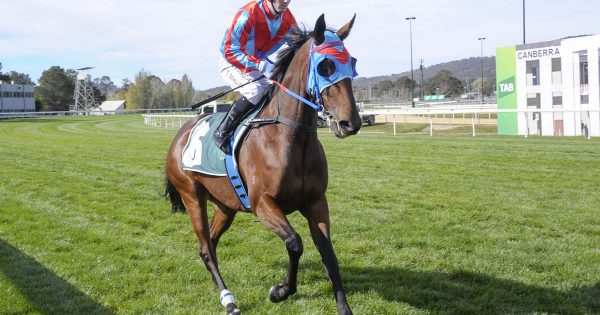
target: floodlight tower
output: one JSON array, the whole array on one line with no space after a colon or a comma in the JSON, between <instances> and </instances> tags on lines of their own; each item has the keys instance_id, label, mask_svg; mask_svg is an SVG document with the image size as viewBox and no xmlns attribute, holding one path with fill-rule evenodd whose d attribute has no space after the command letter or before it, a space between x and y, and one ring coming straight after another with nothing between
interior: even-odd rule
<instances>
[{"instance_id":1,"label":"floodlight tower","mask_svg":"<svg viewBox=\"0 0 600 315\"><path fill-rule=\"evenodd\" d=\"M94 99L93 94L93 89L91 83L91 77L88 73L88 70L93 69L93 67L86 67L82 68L76 69L78 71L73 98L74 102L73 111L88 111L97 106Z\"/></svg>"}]
</instances>

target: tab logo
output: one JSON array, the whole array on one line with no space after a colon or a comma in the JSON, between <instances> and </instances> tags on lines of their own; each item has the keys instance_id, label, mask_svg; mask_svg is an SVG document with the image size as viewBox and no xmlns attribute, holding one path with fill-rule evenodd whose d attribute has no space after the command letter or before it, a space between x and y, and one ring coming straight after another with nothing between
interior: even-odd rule
<instances>
[{"instance_id":1,"label":"tab logo","mask_svg":"<svg viewBox=\"0 0 600 315\"><path fill-rule=\"evenodd\" d=\"M515 92L516 87L515 86L515 78L514 76L509 78L498 83L498 89L497 87L498 95L500 98L511 94Z\"/></svg>"},{"instance_id":2,"label":"tab logo","mask_svg":"<svg viewBox=\"0 0 600 315\"><path fill-rule=\"evenodd\" d=\"M499 84L499 88L500 92L514 92L514 84L512 83L508 83L502 84L503 83Z\"/></svg>"}]
</instances>

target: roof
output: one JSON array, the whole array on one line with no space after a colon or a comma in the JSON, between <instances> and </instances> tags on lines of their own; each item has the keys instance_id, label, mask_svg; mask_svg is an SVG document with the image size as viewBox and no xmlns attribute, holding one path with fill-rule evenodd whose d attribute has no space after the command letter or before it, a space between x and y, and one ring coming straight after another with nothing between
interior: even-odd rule
<instances>
[{"instance_id":1,"label":"roof","mask_svg":"<svg viewBox=\"0 0 600 315\"><path fill-rule=\"evenodd\" d=\"M126 100L118 100L114 101L104 101L98 108L102 111L108 111L123 110L125 105Z\"/></svg>"}]
</instances>

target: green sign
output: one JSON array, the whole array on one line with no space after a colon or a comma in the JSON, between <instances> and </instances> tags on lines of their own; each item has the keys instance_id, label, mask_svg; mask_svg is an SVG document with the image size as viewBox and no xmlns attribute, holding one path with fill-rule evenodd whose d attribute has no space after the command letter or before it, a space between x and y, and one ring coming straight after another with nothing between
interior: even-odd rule
<instances>
[{"instance_id":1,"label":"green sign","mask_svg":"<svg viewBox=\"0 0 600 315\"><path fill-rule=\"evenodd\" d=\"M423 97L425 101L444 100L445 99L445 95L427 95Z\"/></svg>"},{"instance_id":2,"label":"green sign","mask_svg":"<svg viewBox=\"0 0 600 315\"><path fill-rule=\"evenodd\" d=\"M517 109L516 66L516 46L510 46L506 47L501 47L496 49L496 66L497 88L497 101L498 109ZM497 118L498 124L498 135L518 135L518 117L516 112L514 113L499 113Z\"/></svg>"}]
</instances>

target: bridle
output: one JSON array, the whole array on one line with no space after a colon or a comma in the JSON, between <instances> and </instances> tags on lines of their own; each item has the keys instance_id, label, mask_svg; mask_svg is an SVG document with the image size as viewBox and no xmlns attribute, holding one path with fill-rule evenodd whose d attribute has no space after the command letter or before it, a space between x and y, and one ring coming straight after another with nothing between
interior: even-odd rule
<instances>
[{"instance_id":1,"label":"bridle","mask_svg":"<svg viewBox=\"0 0 600 315\"><path fill-rule=\"evenodd\" d=\"M322 111L329 119L335 121L330 113L324 109L322 103L321 92L326 88L346 78L354 78L357 74L355 69L356 59L351 56L345 48L341 39L334 33L330 31L325 31L325 41L319 45L314 45L314 39L312 39L310 48L309 59L307 69L306 92L313 101L307 99L298 94L286 87L281 83L274 80L270 80L284 92L318 112ZM311 132L316 132L316 124L311 125L298 122L281 115L279 108L279 99L277 99L277 115L274 117L253 119L247 123L251 125L260 125L278 123L282 123L295 128ZM336 71L326 77L320 74L318 70L318 64L326 59L332 60L336 67Z\"/></svg>"}]
</instances>

